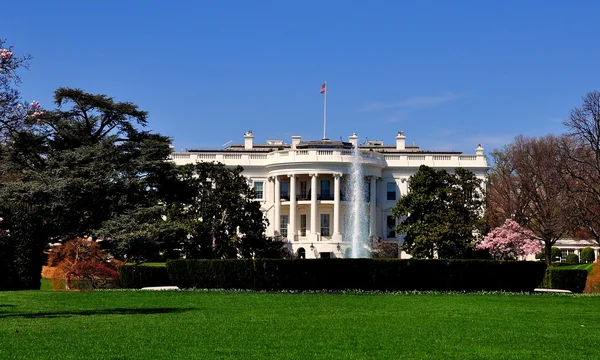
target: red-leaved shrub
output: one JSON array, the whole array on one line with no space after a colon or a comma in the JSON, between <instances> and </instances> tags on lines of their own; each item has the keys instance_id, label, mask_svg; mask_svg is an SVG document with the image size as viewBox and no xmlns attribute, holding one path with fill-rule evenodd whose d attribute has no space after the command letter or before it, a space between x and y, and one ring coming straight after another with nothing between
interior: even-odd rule
<instances>
[{"instance_id":1,"label":"red-leaved shrub","mask_svg":"<svg viewBox=\"0 0 600 360\"><path fill-rule=\"evenodd\" d=\"M583 293L600 293L600 260L595 262L592 266L591 272L588 276L586 282L586 286Z\"/></svg>"}]
</instances>

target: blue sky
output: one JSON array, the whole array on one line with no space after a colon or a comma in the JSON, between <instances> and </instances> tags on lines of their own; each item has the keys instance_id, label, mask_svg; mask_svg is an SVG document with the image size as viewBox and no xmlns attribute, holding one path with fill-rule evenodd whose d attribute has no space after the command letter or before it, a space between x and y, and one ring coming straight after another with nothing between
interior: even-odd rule
<instances>
[{"instance_id":1,"label":"blue sky","mask_svg":"<svg viewBox=\"0 0 600 360\"><path fill-rule=\"evenodd\" d=\"M218 148L229 140L241 144L245 130L252 130L258 143L273 138L290 142L291 135L300 135L305 139L321 139L323 129L323 97L318 92L325 78L328 82L328 138L345 139L355 131L361 139L380 140L393 144L396 131L403 130L409 142L428 150L454 150L472 153L479 142L489 151L510 142L516 135L537 136L565 131L561 123L586 92L600 89L600 76L597 15L600 11L600 2L547 0L433 1L173 1L68 1L10 1L2 5L0 36L14 46L14 52L32 54L31 70L22 72L21 92L25 100L36 100L50 106L53 91L60 86L77 87L93 93L105 93L120 101L132 101L150 113L149 128L172 137L175 148Z\"/></svg>"}]
</instances>

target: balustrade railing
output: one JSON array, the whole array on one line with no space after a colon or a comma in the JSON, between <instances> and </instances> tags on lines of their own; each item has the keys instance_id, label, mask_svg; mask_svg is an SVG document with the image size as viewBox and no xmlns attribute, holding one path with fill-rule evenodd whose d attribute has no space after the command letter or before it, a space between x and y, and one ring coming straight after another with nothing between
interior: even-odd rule
<instances>
[{"instance_id":1,"label":"balustrade railing","mask_svg":"<svg viewBox=\"0 0 600 360\"><path fill-rule=\"evenodd\" d=\"M169 158L172 160L183 162L206 161L221 161L227 164L236 165L264 165L281 162L310 161L328 161L351 163L354 152L349 150L337 149L290 149L264 153L246 153L242 152L236 153L218 152L212 153L208 152L189 152L172 153ZM434 162L455 162L457 167L462 162L466 162L468 166L473 166L477 164L469 164L469 162L485 163L485 158L474 155L412 154L397 154L381 153L374 151L362 151L362 157L366 162L378 164L382 166L417 166L420 164L434 164Z\"/></svg>"}]
</instances>

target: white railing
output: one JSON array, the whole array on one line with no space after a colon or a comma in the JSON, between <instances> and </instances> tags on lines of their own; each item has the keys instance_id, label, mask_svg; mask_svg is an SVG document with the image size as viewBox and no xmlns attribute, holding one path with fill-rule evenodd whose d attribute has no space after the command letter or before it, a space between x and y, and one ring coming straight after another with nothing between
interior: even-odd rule
<instances>
[{"instance_id":1,"label":"white railing","mask_svg":"<svg viewBox=\"0 0 600 360\"><path fill-rule=\"evenodd\" d=\"M216 159L216 154L207 154L201 153L196 155L197 157L197 159L208 160L212 160Z\"/></svg>"},{"instance_id":2,"label":"white railing","mask_svg":"<svg viewBox=\"0 0 600 360\"><path fill-rule=\"evenodd\" d=\"M199 161L205 161L210 162L214 161L221 162L229 166L260 166L284 164L319 162L350 164L354 158L353 152L346 149L288 149L266 153L247 153L243 152L233 153L220 151L214 152L173 152L169 158L178 164L193 163ZM363 163L384 167L417 167L421 165L452 167L488 167L484 156L471 155L415 154L389 154L372 151L362 151Z\"/></svg>"},{"instance_id":3,"label":"white railing","mask_svg":"<svg viewBox=\"0 0 600 360\"><path fill-rule=\"evenodd\" d=\"M242 154L225 154L224 156L223 154L223 159L233 159L238 160L242 158Z\"/></svg>"},{"instance_id":4,"label":"white railing","mask_svg":"<svg viewBox=\"0 0 600 360\"><path fill-rule=\"evenodd\" d=\"M173 153L172 156L173 159L188 159L190 158L190 154L188 153Z\"/></svg>"},{"instance_id":5,"label":"white railing","mask_svg":"<svg viewBox=\"0 0 600 360\"><path fill-rule=\"evenodd\" d=\"M267 159L267 154L251 154L250 153L249 158L254 160L263 159Z\"/></svg>"}]
</instances>

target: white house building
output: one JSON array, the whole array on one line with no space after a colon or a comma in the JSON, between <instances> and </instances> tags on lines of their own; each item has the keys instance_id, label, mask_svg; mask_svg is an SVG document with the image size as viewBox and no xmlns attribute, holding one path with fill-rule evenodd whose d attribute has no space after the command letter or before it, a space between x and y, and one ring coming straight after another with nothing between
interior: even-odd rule
<instances>
[{"instance_id":1,"label":"white house building","mask_svg":"<svg viewBox=\"0 0 600 360\"><path fill-rule=\"evenodd\" d=\"M192 150L172 153L172 160L177 164L218 161L228 166L243 166L243 175L248 178L255 190L262 209L269 221L267 235L283 238L298 256L307 258L324 257L343 257L350 245L349 240L344 238L345 228L345 218L349 204L346 187L349 180L350 167L354 158L353 149L357 145L362 154L363 173L366 179L366 201L368 205L368 223L371 239L376 238L392 241L399 241L394 231L396 220L392 214L392 210L400 196L407 192L409 179L421 165L452 171L459 166L471 171L483 180L488 166L482 145L477 146L474 154L463 154L459 152L445 152L425 151L416 146L406 145L406 138L400 131L395 138L395 145L385 145L383 141L369 141L358 145L358 135L350 135L347 142L327 140L303 141L300 136L292 136L290 145L281 140L268 140L266 144L255 144L253 132L244 133L244 144L232 145L220 150Z\"/></svg>"}]
</instances>

